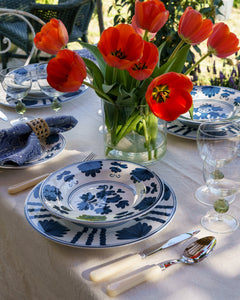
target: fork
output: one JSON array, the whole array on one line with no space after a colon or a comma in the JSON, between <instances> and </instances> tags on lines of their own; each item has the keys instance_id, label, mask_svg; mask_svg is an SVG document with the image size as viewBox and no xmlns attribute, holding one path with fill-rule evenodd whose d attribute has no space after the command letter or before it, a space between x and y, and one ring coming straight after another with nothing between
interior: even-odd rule
<instances>
[{"instance_id":1,"label":"fork","mask_svg":"<svg viewBox=\"0 0 240 300\"><path fill-rule=\"evenodd\" d=\"M22 191L34 186L46 178L50 175L52 174L50 173L46 173L42 175L31 179L26 181L21 182L14 185L8 187L8 193L11 194L15 194ZM96 155L92 152L91 153L87 155L84 159L81 160L81 162L92 160L94 159Z\"/></svg>"}]
</instances>

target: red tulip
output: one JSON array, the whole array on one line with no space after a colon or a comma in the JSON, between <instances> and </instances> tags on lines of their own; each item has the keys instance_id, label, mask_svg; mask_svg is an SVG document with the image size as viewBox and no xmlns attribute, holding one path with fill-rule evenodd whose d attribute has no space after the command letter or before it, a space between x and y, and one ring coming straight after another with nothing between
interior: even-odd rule
<instances>
[{"instance_id":1,"label":"red tulip","mask_svg":"<svg viewBox=\"0 0 240 300\"><path fill-rule=\"evenodd\" d=\"M56 57L51 59L48 63L47 70L48 75L47 79L49 84L54 88L59 91L64 92L73 92L78 90L82 84L83 80L87 77L86 67L84 62L80 56L74 51L67 49L65 49L58 52Z\"/></svg>"},{"instance_id":2,"label":"red tulip","mask_svg":"<svg viewBox=\"0 0 240 300\"><path fill-rule=\"evenodd\" d=\"M131 65L135 63L142 57L143 47L144 46L142 38L134 30L131 25L125 24L120 24L114 27L109 27L108 29L104 30L101 36L98 44L98 48L107 64L113 67L116 67L120 69L128 69Z\"/></svg>"},{"instance_id":3,"label":"red tulip","mask_svg":"<svg viewBox=\"0 0 240 300\"><path fill-rule=\"evenodd\" d=\"M192 45L196 45L200 43L210 36L212 32L213 25L211 20L207 19L203 20L201 13L195 10L191 7L187 7L180 19L178 30L178 33L181 39L185 41L187 43Z\"/></svg>"},{"instance_id":4,"label":"red tulip","mask_svg":"<svg viewBox=\"0 0 240 300\"><path fill-rule=\"evenodd\" d=\"M207 43L208 48L210 52L214 54L218 57L220 58L224 58L231 55L235 53L240 49L239 45L239 41L236 35L230 31L228 26L222 22L219 23L214 25L213 28L213 32L210 36Z\"/></svg>"},{"instance_id":5,"label":"red tulip","mask_svg":"<svg viewBox=\"0 0 240 300\"><path fill-rule=\"evenodd\" d=\"M136 19L135 14L132 18L131 26L133 27L136 32L137 33L142 37L144 37L145 30L141 29L143 28L138 27L136 23ZM152 33L151 31L149 34L149 40L153 40L157 33L157 32Z\"/></svg>"},{"instance_id":6,"label":"red tulip","mask_svg":"<svg viewBox=\"0 0 240 300\"><path fill-rule=\"evenodd\" d=\"M156 46L152 43L144 41L144 45L143 54L142 58L128 69L129 74L134 78L138 80L143 80L149 77L152 73L156 65L157 65L159 56L158 55L158 50Z\"/></svg>"},{"instance_id":7,"label":"red tulip","mask_svg":"<svg viewBox=\"0 0 240 300\"><path fill-rule=\"evenodd\" d=\"M185 75L173 72L171 72L159 76L152 80L152 81L148 87L145 97L148 104L152 112L158 117L164 120L168 121L172 121L178 118L182 114L187 112L191 108L192 104L192 98L190 94L193 87L191 80Z\"/></svg>"},{"instance_id":8,"label":"red tulip","mask_svg":"<svg viewBox=\"0 0 240 300\"><path fill-rule=\"evenodd\" d=\"M141 28L149 31L154 33L158 31L164 26L167 21L169 15L169 11L166 10L164 5L162 1L156 0L148 0L144 1L140 0L136 0L135 5L135 12L136 22L137 26Z\"/></svg>"},{"instance_id":9,"label":"red tulip","mask_svg":"<svg viewBox=\"0 0 240 300\"><path fill-rule=\"evenodd\" d=\"M38 49L47 53L53 55L57 54L58 51L65 47L65 46L68 42L69 39L67 30L65 26L62 22L61 20L53 19L52 19L42 27L40 32L35 35L34 41L35 45Z\"/></svg>"}]
</instances>

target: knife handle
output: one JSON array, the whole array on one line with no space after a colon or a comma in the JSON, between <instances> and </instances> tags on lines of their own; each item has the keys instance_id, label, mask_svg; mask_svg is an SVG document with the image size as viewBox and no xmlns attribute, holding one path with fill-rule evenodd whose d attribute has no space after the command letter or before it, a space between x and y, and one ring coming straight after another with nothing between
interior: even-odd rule
<instances>
[{"instance_id":1,"label":"knife handle","mask_svg":"<svg viewBox=\"0 0 240 300\"><path fill-rule=\"evenodd\" d=\"M26 181L21 182L17 184L13 185L8 188L8 193L11 194L15 194L22 191L34 186L50 175L49 173L42 175Z\"/></svg>"},{"instance_id":2,"label":"knife handle","mask_svg":"<svg viewBox=\"0 0 240 300\"><path fill-rule=\"evenodd\" d=\"M161 272L162 272L159 266L155 265L151 266L144 270L138 273L131 276L129 276L119 281L112 283L107 286L107 294L112 297L114 297L128 290L145 282L155 280L159 278Z\"/></svg>"},{"instance_id":3,"label":"knife handle","mask_svg":"<svg viewBox=\"0 0 240 300\"><path fill-rule=\"evenodd\" d=\"M133 255L132 255L117 261L113 263L97 269L91 272L89 276L91 280L95 282L99 282L105 280L114 275L124 270L132 265L137 264L140 262L141 262L142 258L140 254L135 254Z\"/></svg>"}]
</instances>

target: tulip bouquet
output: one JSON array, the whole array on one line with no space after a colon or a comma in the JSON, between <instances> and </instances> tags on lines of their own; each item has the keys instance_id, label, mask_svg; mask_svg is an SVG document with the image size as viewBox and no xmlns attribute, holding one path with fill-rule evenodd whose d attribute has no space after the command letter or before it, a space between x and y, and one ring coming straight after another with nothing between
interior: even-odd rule
<instances>
[{"instance_id":1,"label":"tulip bouquet","mask_svg":"<svg viewBox=\"0 0 240 300\"><path fill-rule=\"evenodd\" d=\"M213 54L223 59L239 50L239 41L234 33L230 32L228 26L222 22L213 25L211 20L202 18L202 15L191 7L187 8L180 19L178 31L181 41L164 65L159 65L161 52L165 45L165 42L157 48L154 43L154 37L167 21L169 14L162 1L156 0L135 0L135 13L131 24L120 24L103 31L97 46L84 43L81 44L95 56L97 64L87 58L83 58L74 51L67 49L62 49L68 43L68 36L65 28L61 21L53 19L43 27L34 40L37 48L51 54L57 55L48 62L47 72L49 85L62 92L76 91L83 83L94 89L98 96L102 98L104 103L105 123L108 133L107 138L106 155L119 146L120 152L124 152L125 145L130 144L130 140L126 141L127 136L131 134L131 145L136 136L141 137L141 146L143 150L136 149L136 152L146 150L147 158L145 162L159 159L158 145L158 120L173 121L183 114L193 109L191 93L193 85L189 77L190 72L209 55ZM198 44L207 39L208 52L182 75L182 72L190 47ZM92 78L92 84L84 80L88 72Z\"/></svg>"}]
</instances>

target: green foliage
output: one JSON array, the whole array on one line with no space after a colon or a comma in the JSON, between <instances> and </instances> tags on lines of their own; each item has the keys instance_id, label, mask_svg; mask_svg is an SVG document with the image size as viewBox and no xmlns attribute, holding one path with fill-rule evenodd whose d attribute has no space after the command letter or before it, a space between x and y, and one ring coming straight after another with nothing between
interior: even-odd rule
<instances>
[{"instance_id":1,"label":"green foliage","mask_svg":"<svg viewBox=\"0 0 240 300\"><path fill-rule=\"evenodd\" d=\"M234 2L233 6L236 8L240 8L240 0L234 0Z\"/></svg>"}]
</instances>

